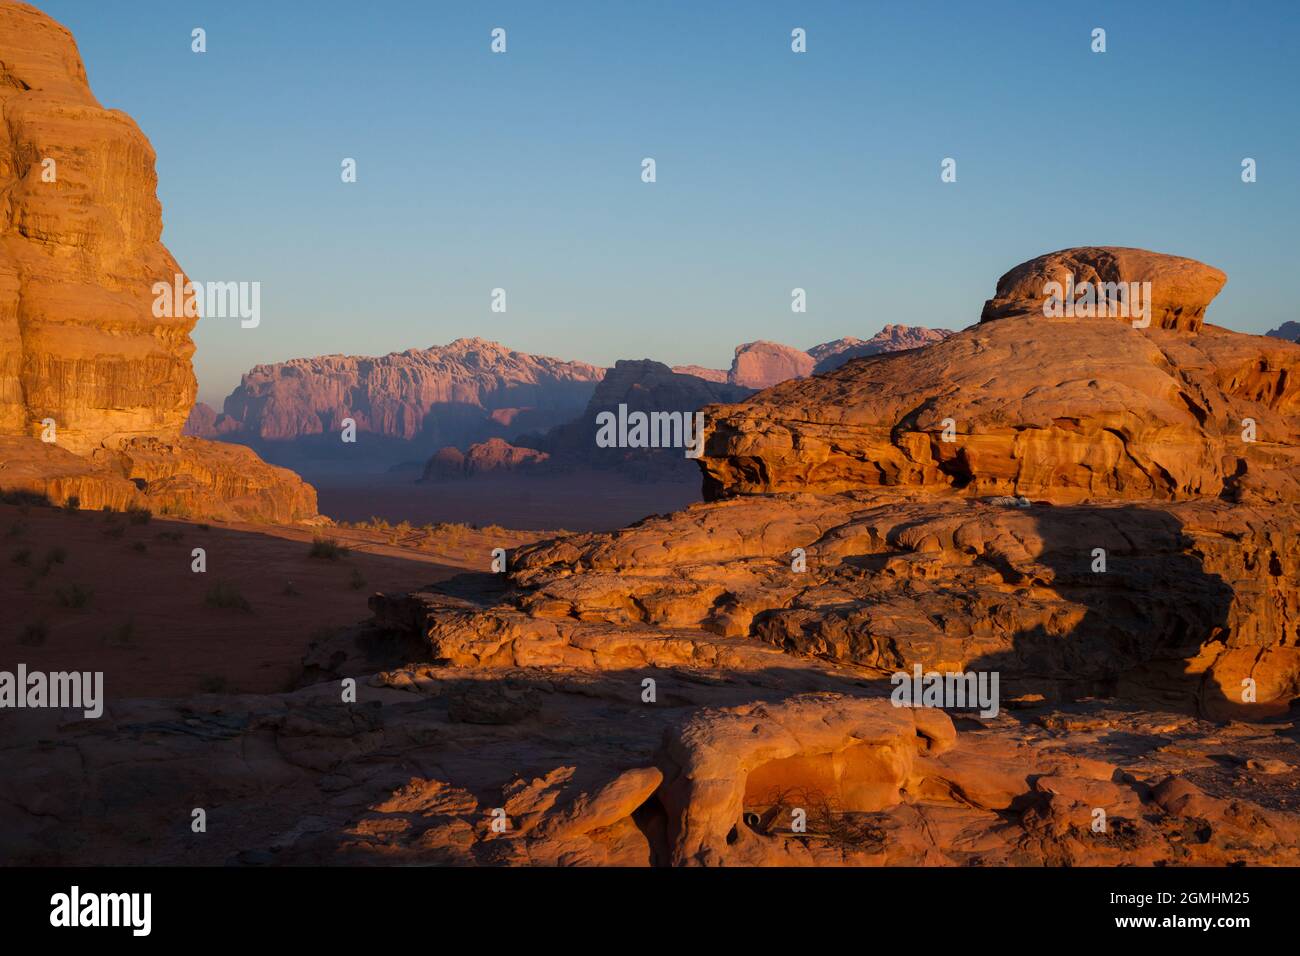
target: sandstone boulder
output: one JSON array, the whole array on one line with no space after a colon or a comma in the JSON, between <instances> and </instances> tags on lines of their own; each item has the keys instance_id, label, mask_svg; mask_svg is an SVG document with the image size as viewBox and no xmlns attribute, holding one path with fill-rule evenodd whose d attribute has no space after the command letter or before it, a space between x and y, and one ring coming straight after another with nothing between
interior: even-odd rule
<instances>
[{"instance_id":1,"label":"sandstone boulder","mask_svg":"<svg viewBox=\"0 0 1300 956\"><path fill-rule=\"evenodd\" d=\"M1220 270L1188 258L1123 247L1081 247L1045 254L1015 267L999 279L994 297L986 302L981 317L982 322L1014 316L1043 316L1045 303L1051 296L1047 289L1051 282L1066 287L1082 288L1086 282L1097 297L1101 286L1106 285L1109 292L1115 284L1150 283L1149 307L1151 327L1193 332L1201 328L1207 307L1226 282L1228 276Z\"/></svg>"}]
</instances>

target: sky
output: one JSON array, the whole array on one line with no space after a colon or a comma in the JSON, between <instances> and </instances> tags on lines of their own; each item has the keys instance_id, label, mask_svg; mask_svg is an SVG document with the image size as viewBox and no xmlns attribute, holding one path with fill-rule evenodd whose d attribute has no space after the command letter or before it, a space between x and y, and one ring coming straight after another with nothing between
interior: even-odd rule
<instances>
[{"instance_id":1,"label":"sky","mask_svg":"<svg viewBox=\"0 0 1300 956\"><path fill-rule=\"evenodd\" d=\"M166 245L193 280L261 282L261 324L246 329L234 318L203 318L194 331L200 398L217 406L253 364L331 353L377 355L480 335L519 350L608 365L623 357L727 368L736 344L766 338L801 348L897 323L958 328L974 323L1001 273L1038 254L1078 245L1130 245L1197 258L1227 271L1229 282L1209 311L1209 322L1257 334L1300 315L1295 294L1300 150L1300 5L1293 2L951 2L632 0L366 0L35 0L76 35L97 99L134 117L156 149ZM791 312L791 289L806 289L807 313ZM807 53L791 52L792 29L806 30ZM506 313L491 311L492 289L506 289ZM1241 161L1256 160L1257 182L1241 182ZM506 30L506 53L492 53L492 29ZM357 160L357 182L342 182L343 159ZM207 53L191 51L194 28L206 30ZM941 182L943 159L956 159L956 182ZM641 181L645 157L656 160L656 183ZM1091 52L1095 27L1106 30L1106 52Z\"/></svg>"}]
</instances>

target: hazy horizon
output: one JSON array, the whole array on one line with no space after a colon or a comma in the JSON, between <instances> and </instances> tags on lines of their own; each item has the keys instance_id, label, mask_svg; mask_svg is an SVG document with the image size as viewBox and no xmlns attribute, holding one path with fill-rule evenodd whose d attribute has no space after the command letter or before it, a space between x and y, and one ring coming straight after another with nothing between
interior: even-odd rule
<instances>
[{"instance_id":1,"label":"hazy horizon","mask_svg":"<svg viewBox=\"0 0 1300 956\"><path fill-rule=\"evenodd\" d=\"M311 15L244 1L181 10L156 0L126 6L43 0L36 4L75 33L97 98L135 118L156 149L167 246L194 280L262 282L262 321L255 330L228 319L203 319L194 332L200 398L216 406L252 365L330 353L382 355L478 335L524 351L609 366L622 357L726 368L737 343L765 338L802 348L845 336L869 337L887 323L960 328L975 322L1000 273L1037 254L1084 244L1134 246L1200 259L1229 273L1209 321L1256 334L1298 317L1288 279L1300 194L1294 187L1298 124L1288 70L1299 30L1282 3L1229 11L1211 4L1095 5L1079 11L1010 2L959 10L772 3L622 7L493 3L466 10L401 1L375 6L323 1ZM508 313L491 313L488 296L497 287L508 290ZM808 313L790 313L790 289L807 289ZM808 53L791 53L790 30L806 28ZM507 29L508 52L489 51L492 28ZM957 183L939 182L944 157L957 159ZM1242 158L1258 161L1258 182L1241 182ZM1107 52L1090 52L1092 28L1107 30ZM342 159L357 159L358 182L341 182ZM207 30L207 53L191 52L192 28ZM641 182L642 158L656 158L657 182Z\"/></svg>"}]
</instances>

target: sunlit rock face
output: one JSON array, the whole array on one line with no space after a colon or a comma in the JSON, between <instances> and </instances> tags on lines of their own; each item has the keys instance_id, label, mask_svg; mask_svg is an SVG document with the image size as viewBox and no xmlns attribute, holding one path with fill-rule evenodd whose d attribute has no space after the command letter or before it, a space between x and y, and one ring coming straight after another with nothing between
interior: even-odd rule
<instances>
[{"instance_id":1,"label":"sunlit rock face","mask_svg":"<svg viewBox=\"0 0 1300 956\"><path fill-rule=\"evenodd\" d=\"M104 109L93 96L74 40L67 30L25 3L2 2L0 12L0 440L0 486L42 493L59 502L76 497L84 506L163 506L186 512L289 520L316 515L315 492L292 473L271 467L244 450L227 450L181 434L196 394L190 333L198 317L192 298L156 309L155 284L184 285L183 271L163 245L154 151L136 124L123 112Z\"/></svg>"},{"instance_id":2,"label":"sunlit rock face","mask_svg":"<svg viewBox=\"0 0 1300 956\"><path fill-rule=\"evenodd\" d=\"M998 297L986 306L983 322L922 349L861 359L814 378L782 383L739 404L706 409L705 496L710 498L770 492L884 489L967 495L1014 494L1065 502L1089 498L1286 497L1295 495L1300 434L1300 346L1200 324L1206 305L1223 282L1223 273L1187 260L1134 250L1086 250L1119 257L1121 276L1153 276L1151 326L1141 329L1109 317L1050 317L1016 290L1038 285L1065 253L1042 257L1003 276Z\"/></svg>"},{"instance_id":3,"label":"sunlit rock face","mask_svg":"<svg viewBox=\"0 0 1300 956\"><path fill-rule=\"evenodd\" d=\"M103 109L91 92L75 42L67 30L25 4L0 4L0 238L0 434L39 436L44 418L55 420L60 446L79 454L137 437L178 438L197 388L191 366L193 317L156 317L153 309L155 281L172 282L181 269L160 241L162 226L153 148L134 122L121 111Z\"/></svg>"},{"instance_id":4,"label":"sunlit rock face","mask_svg":"<svg viewBox=\"0 0 1300 956\"><path fill-rule=\"evenodd\" d=\"M1124 247L1081 247L1045 254L1017 266L999 278L994 298L987 300L980 319L984 322L1016 315L1043 315L1052 297L1073 299L1071 306L1062 309L1069 314L1099 313L1101 304L1107 304L1106 317L1129 321L1136 316L1113 314L1129 311L1150 312L1137 321L1149 320L1152 327L1194 332L1201 328L1208 305L1228 280L1225 272L1189 258ZM1092 309L1087 308L1087 295L1093 295Z\"/></svg>"}]
</instances>

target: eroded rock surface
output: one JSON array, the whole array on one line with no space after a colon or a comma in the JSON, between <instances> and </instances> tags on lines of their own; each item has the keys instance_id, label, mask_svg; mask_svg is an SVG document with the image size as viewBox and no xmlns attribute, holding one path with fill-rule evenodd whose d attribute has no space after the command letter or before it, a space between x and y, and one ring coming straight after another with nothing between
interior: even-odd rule
<instances>
[{"instance_id":1,"label":"eroded rock surface","mask_svg":"<svg viewBox=\"0 0 1300 956\"><path fill-rule=\"evenodd\" d=\"M1132 248L1114 247L1080 247L1047 254L1018 265L999 279L994 298L987 301L981 316L983 322L1014 316L1043 316L1045 302L1059 291L1047 292L1049 284L1055 283L1068 297L1070 288L1090 287L1097 301L1113 301L1129 294L1115 286L1149 283L1149 297L1143 296L1141 302L1149 307L1149 320L1152 327L1194 332L1201 328L1208 305L1228 279L1222 271L1192 259ZM1115 317L1128 324L1133 316L1123 315ZM1136 297L1126 305L1136 307L1140 301Z\"/></svg>"},{"instance_id":2,"label":"eroded rock surface","mask_svg":"<svg viewBox=\"0 0 1300 956\"><path fill-rule=\"evenodd\" d=\"M922 349L860 359L817 378L784 383L736 405L708 408L708 436L703 460L706 497L774 492L917 489L947 495L1022 495L1069 502L1087 498L1176 499L1197 495L1296 500L1300 435L1300 346L1270 338L1244 335L1208 326L1198 335L1158 329L1137 330L1114 320L1019 317L982 323Z\"/></svg>"},{"instance_id":3,"label":"eroded rock surface","mask_svg":"<svg viewBox=\"0 0 1300 956\"><path fill-rule=\"evenodd\" d=\"M160 241L162 227L153 149L135 123L121 111L103 109L92 93L72 34L31 6L0 1L0 305L0 485L49 495L60 504L76 496L84 507L131 502L158 508L183 507L190 513L288 520L316 515L315 492L292 473L270 467L253 455L180 436L196 392L190 333L196 319L181 307L155 311L155 283L185 285L183 271Z\"/></svg>"}]
</instances>

